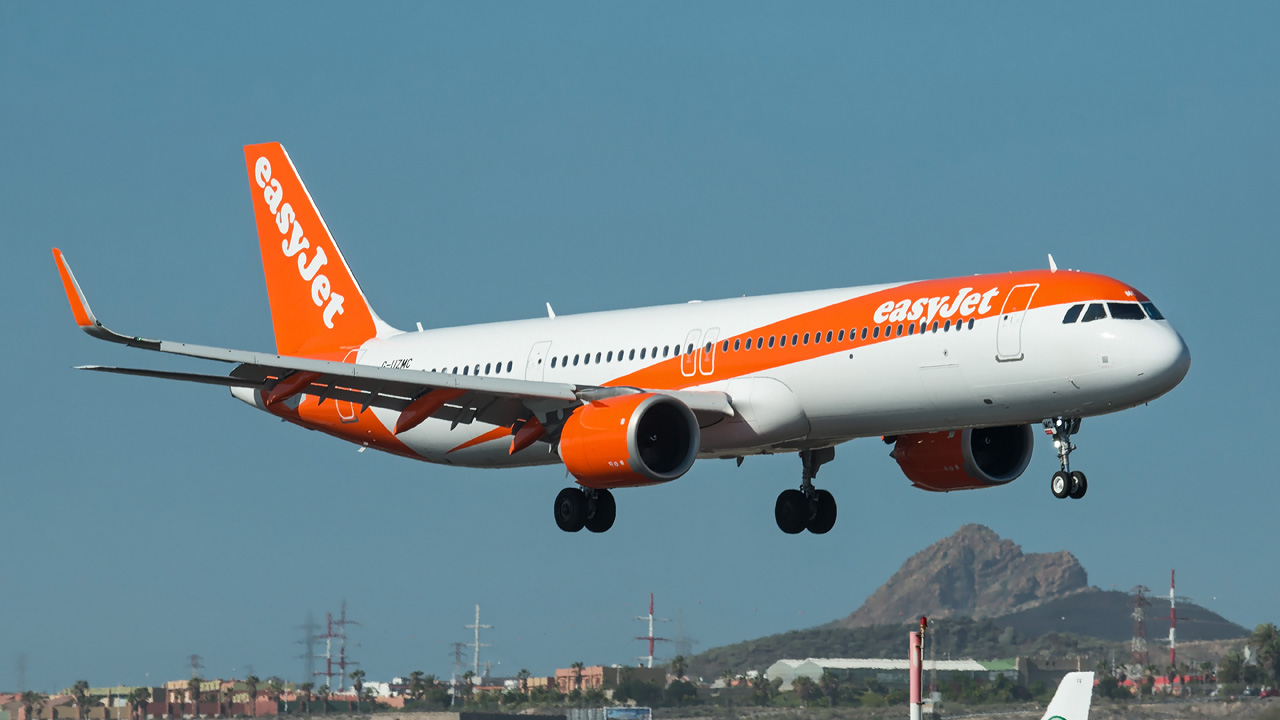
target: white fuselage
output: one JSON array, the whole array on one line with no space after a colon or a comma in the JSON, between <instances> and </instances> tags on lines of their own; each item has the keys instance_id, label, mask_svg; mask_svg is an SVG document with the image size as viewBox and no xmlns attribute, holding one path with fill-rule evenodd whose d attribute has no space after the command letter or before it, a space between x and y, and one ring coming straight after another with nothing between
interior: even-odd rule
<instances>
[{"instance_id":1,"label":"white fuselage","mask_svg":"<svg viewBox=\"0 0 1280 720\"><path fill-rule=\"evenodd\" d=\"M402 333L367 341L357 354L356 363L452 373L563 382L581 385L636 385L646 388L723 390L733 399L736 416L702 427L700 457L726 457L828 446L856 438L957 428L1035 423L1049 417L1105 414L1152 400L1178 384L1190 361L1182 339L1166 320L1109 318L1064 324L1063 313L1073 302L1034 307L1019 313L1001 314L1002 288L984 317L975 303L968 319L957 312L945 321L945 302L924 331L898 335L899 322L877 322L873 312L846 312L843 321L812 326L824 342L803 341L803 333L769 332L768 329L860 298L885 295L907 284L859 287L603 312ZM495 428L480 422L457 424L447 419L432 418L397 438L423 459L478 468L553 463L559 460L544 444L509 455L509 441L496 440L458 448ZM800 335L801 345L768 348L768 335ZM369 408L388 429L398 414L392 410ZM765 337L767 347L746 349L743 337ZM965 282L982 290L983 278L953 280L961 294ZM893 339L872 338L887 328ZM848 331L857 331L858 340L848 341ZM665 362L667 375L654 375ZM787 350L803 356L791 361Z\"/></svg>"}]
</instances>

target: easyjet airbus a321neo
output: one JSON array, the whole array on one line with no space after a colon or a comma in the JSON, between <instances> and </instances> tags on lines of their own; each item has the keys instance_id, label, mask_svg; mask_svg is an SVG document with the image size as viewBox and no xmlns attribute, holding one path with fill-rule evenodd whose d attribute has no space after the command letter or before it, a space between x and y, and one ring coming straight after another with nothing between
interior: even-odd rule
<instances>
[{"instance_id":1,"label":"easyjet airbus a321neo","mask_svg":"<svg viewBox=\"0 0 1280 720\"><path fill-rule=\"evenodd\" d=\"M607 531L616 519L613 489L666 483L686 475L696 459L795 452L801 459L800 483L778 495L774 517L784 533L827 533L836 521L836 502L813 481L839 444L859 437L882 437L906 477L923 490L947 491L1005 485L1028 467L1036 424L1051 437L1062 468L1050 480L1057 498L1083 498L1087 479L1068 464L1081 419L1144 404L1176 387L1190 367L1186 343L1146 296L1122 281L1091 273L1049 269L702 302L411 332L396 330L375 315L281 144L271 143L244 147L276 342L274 355L120 335L99 324L60 251L53 251L77 324L92 336L129 346L235 364L228 376L95 366L86 369L228 386L233 397L292 423L374 449L433 463L492 468L563 463L580 486L561 490L554 503L555 522L564 531Z\"/></svg>"}]
</instances>

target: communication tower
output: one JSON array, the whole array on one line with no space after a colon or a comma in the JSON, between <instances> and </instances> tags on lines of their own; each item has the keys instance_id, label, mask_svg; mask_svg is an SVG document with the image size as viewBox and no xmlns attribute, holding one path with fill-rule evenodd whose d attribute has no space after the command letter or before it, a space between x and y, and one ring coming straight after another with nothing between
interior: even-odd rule
<instances>
[{"instance_id":1,"label":"communication tower","mask_svg":"<svg viewBox=\"0 0 1280 720\"><path fill-rule=\"evenodd\" d=\"M489 647L490 644L480 642L480 629L493 629L492 625L480 624L480 606L478 603L475 607L475 620L474 624L465 625L465 629L474 629L474 640L471 645L473 649L472 668L473 675L477 678L481 677L479 673L480 665L480 647Z\"/></svg>"},{"instance_id":2,"label":"communication tower","mask_svg":"<svg viewBox=\"0 0 1280 720\"><path fill-rule=\"evenodd\" d=\"M693 648L699 641L687 635L685 631L683 619L683 609L681 608L678 612L676 621L675 636L673 640L673 651L678 655L689 657L693 655Z\"/></svg>"},{"instance_id":3,"label":"communication tower","mask_svg":"<svg viewBox=\"0 0 1280 720\"><path fill-rule=\"evenodd\" d=\"M303 678L308 679L315 676L315 662L316 656L315 645L319 637L316 633L322 628L314 619L312 612L308 611L305 622L296 628L303 631L303 639L294 642L303 646L303 652L297 657L303 660L304 668Z\"/></svg>"},{"instance_id":4,"label":"communication tower","mask_svg":"<svg viewBox=\"0 0 1280 720\"><path fill-rule=\"evenodd\" d=\"M634 639L639 640L643 640L648 642L648 655L639 657L638 659L647 662L647 667L652 669L654 660L655 642L671 642L671 640L666 638L656 637L654 633L654 622L671 622L667 619L654 618L654 596L652 592L650 595L649 611L646 616L637 616L634 620L647 622L648 632L647 636L639 636Z\"/></svg>"},{"instance_id":5,"label":"communication tower","mask_svg":"<svg viewBox=\"0 0 1280 720\"><path fill-rule=\"evenodd\" d=\"M340 680L338 691L345 689L346 671L349 666L358 666L358 662L347 660L345 656L345 650L347 637L345 629L346 625L358 625L359 623L346 617L346 603L344 599L341 606L341 612L338 620L334 620L332 613L326 613L326 634L315 636L315 639L323 639L325 643L325 653L321 656L325 661L325 669L321 671L315 671L313 675L325 677L325 685L332 690L332 679L338 676ZM334 640L338 641L338 654L336 664L334 659L333 648Z\"/></svg>"},{"instance_id":6,"label":"communication tower","mask_svg":"<svg viewBox=\"0 0 1280 720\"><path fill-rule=\"evenodd\" d=\"M201 663L201 657L197 654L193 654L188 657L191 669L191 677L194 678L199 677L199 670L204 667Z\"/></svg>"},{"instance_id":7,"label":"communication tower","mask_svg":"<svg viewBox=\"0 0 1280 720\"><path fill-rule=\"evenodd\" d=\"M1146 608L1152 604L1145 594L1151 591L1146 586L1138 585L1131 590L1132 598L1131 602L1133 623L1133 636L1131 642L1131 664L1137 667L1137 674L1141 672L1149 663L1146 638L1145 619Z\"/></svg>"}]
</instances>

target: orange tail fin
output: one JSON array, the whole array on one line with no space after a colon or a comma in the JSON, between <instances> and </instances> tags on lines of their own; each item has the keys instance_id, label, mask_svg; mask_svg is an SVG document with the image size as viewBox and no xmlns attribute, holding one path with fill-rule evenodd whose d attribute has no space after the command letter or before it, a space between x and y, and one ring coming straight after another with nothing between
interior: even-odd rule
<instances>
[{"instance_id":1,"label":"orange tail fin","mask_svg":"<svg viewBox=\"0 0 1280 720\"><path fill-rule=\"evenodd\" d=\"M244 147L278 354L344 361L349 352L373 337L397 332L380 320L367 301L283 147L278 143L264 143Z\"/></svg>"}]
</instances>

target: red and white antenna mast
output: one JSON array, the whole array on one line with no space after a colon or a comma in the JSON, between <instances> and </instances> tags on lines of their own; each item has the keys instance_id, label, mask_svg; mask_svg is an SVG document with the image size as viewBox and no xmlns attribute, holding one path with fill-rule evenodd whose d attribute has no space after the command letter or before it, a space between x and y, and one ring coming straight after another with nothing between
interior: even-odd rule
<instances>
[{"instance_id":1,"label":"red and white antenna mast","mask_svg":"<svg viewBox=\"0 0 1280 720\"><path fill-rule=\"evenodd\" d=\"M647 661L647 667L652 669L654 660L656 642L671 642L671 640L655 636L654 631L654 622L671 622L667 619L654 618L654 596L652 592L650 596L649 611L647 616L637 616L635 620L648 622L648 635L634 638L637 640L644 640L648 641L648 656L641 656L638 660Z\"/></svg>"},{"instance_id":2,"label":"red and white antenna mast","mask_svg":"<svg viewBox=\"0 0 1280 720\"><path fill-rule=\"evenodd\" d=\"M1176 654L1176 601L1174 580L1175 578L1175 571L1171 568L1171 578L1169 598L1170 604L1170 624L1169 639L1170 667L1177 673Z\"/></svg>"}]
</instances>

